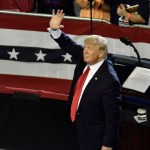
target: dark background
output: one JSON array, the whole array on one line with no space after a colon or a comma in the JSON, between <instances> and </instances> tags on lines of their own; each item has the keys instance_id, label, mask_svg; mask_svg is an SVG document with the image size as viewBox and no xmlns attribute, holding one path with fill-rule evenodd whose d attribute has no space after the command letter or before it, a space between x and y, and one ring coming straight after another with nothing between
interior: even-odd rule
<instances>
[{"instance_id":1,"label":"dark background","mask_svg":"<svg viewBox=\"0 0 150 150\"><path fill-rule=\"evenodd\" d=\"M9 95L1 94L0 97L0 148L9 149L41 150L75 150L77 146L73 126L66 120L64 111L66 106L66 101L50 99L39 99L35 97L31 97L24 95L24 97Z\"/></svg>"},{"instance_id":2,"label":"dark background","mask_svg":"<svg viewBox=\"0 0 150 150\"><path fill-rule=\"evenodd\" d=\"M76 137L73 125L69 123L66 119L65 113L66 101L51 99L41 99L34 95L30 94L17 94L19 93L13 95L9 94L0 94L0 149L11 150L79 150L77 144ZM125 119L121 121L120 128L120 137L119 141L120 145L120 150L150 150L150 127L145 124L137 124L133 118L136 113L137 105L125 102L123 105L123 109L124 109L122 118Z\"/></svg>"}]
</instances>

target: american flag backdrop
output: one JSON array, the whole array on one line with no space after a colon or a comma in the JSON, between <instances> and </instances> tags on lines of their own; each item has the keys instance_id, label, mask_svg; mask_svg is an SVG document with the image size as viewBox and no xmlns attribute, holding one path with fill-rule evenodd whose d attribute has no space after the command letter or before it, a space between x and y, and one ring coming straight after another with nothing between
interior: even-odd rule
<instances>
[{"instance_id":1,"label":"american flag backdrop","mask_svg":"<svg viewBox=\"0 0 150 150\"><path fill-rule=\"evenodd\" d=\"M69 91L72 79L76 61L70 54L66 53L60 49L58 45L53 40L50 36L47 30L49 26L50 15L31 14L19 13L12 13L0 12L0 93L13 93L17 91L31 93L35 93L41 97L50 98L54 98L62 100L66 100L68 96ZM127 46L120 42L119 37L128 37L132 41L139 52L142 59L143 58L150 59L150 28L146 27L137 26L129 28L125 28L117 26L101 21L93 20L93 34L98 34L103 36L107 38L109 43L108 46L108 52L111 54L117 54L136 57L136 55L132 48ZM85 36L90 34L90 20L86 19L65 17L62 23L65 27L63 30L66 33L75 41L80 44L84 44L83 43Z\"/></svg>"}]
</instances>

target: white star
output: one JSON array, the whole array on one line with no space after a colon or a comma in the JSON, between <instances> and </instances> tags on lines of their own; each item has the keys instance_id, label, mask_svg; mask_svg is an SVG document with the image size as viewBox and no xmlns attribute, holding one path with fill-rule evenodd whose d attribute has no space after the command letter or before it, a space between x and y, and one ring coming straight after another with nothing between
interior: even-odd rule
<instances>
[{"instance_id":1,"label":"white star","mask_svg":"<svg viewBox=\"0 0 150 150\"><path fill-rule=\"evenodd\" d=\"M13 48L12 52L6 52L10 55L10 59L14 58L15 59L17 60L18 59L17 56L19 53L20 52L16 52L14 48Z\"/></svg>"},{"instance_id":2,"label":"white star","mask_svg":"<svg viewBox=\"0 0 150 150\"><path fill-rule=\"evenodd\" d=\"M37 61L41 60L44 61L45 61L44 57L48 54L43 54L41 50L40 49L39 53L35 53L35 54L37 57Z\"/></svg>"},{"instance_id":3,"label":"white star","mask_svg":"<svg viewBox=\"0 0 150 150\"><path fill-rule=\"evenodd\" d=\"M67 53L64 55L61 56L64 57L64 62L68 60L68 61L72 62L71 57L73 57L69 54Z\"/></svg>"}]
</instances>

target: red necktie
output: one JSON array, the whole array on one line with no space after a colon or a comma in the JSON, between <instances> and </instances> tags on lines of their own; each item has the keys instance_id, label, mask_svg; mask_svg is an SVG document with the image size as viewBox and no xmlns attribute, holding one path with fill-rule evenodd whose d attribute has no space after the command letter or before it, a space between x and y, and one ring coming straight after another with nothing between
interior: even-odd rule
<instances>
[{"instance_id":1,"label":"red necktie","mask_svg":"<svg viewBox=\"0 0 150 150\"><path fill-rule=\"evenodd\" d=\"M85 81L89 72L90 68L89 66L88 66L84 73L80 76L77 82L74 92L74 94L71 107L71 115L70 113L71 117L72 122L74 122L76 115L77 107L81 92Z\"/></svg>"}]
</instances>

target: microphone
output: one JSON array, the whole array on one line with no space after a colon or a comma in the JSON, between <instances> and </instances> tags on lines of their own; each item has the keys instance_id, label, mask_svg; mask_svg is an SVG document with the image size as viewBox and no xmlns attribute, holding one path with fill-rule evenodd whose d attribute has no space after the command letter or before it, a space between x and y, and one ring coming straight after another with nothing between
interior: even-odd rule
<instances>
[{"instance_id":1,"label":"microphone","mask_svg":"<svg viewBox=\"0 0 150 150\"><path fill-rule=\"evenodd\" d=\"M130 45L131 47L132 44L130 40L129 41L128 37L121 37L120 40L121 42L127 45Z\"/></svg>"},{"instance_id":2,"label":"microphone","mask_svg":"<svg viewBox=\"0 0 150 150\"><path fill-rule=\"evenodd\" d=\"M138 60L138 66L142 66L141 63L140 56L138 52L138 51L133 44L129 39L128 37L120 37L120 41L126 45L128 46L129 45L133 48L135 53L136 53Z\"/></svg>"},{"instance_id":3,"label":"microphone","mask_svg":"<svg viewBox=\"0 0 150 150\"><path fill-rule=\"evenodd\" d=\"M92 14L92 2L93 4L94 0L88 0L90 4L90 26L91 34L93 34L93 27Z\"/></svg>"}]
</instances>

